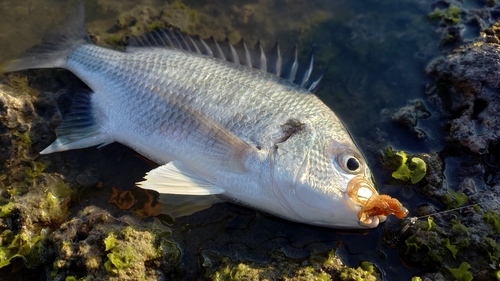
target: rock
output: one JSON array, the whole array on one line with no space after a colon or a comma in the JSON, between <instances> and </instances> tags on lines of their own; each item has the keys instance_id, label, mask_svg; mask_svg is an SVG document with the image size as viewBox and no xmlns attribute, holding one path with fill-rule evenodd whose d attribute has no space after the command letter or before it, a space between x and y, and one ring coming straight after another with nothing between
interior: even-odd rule
<instances>
[{"instance_id":1,"label":"rock","mask_svg":"<svg viewBox=\"0 0 500 281\"><path fill-rule=\"evenodd\" d=\"M420 101L416 100L417 101L410 101L412 104L401 108L395 113L391 116L392 121L399 124L412 133L419 139L426 139L428 135L424 130L418 128L417 125L419 119L428 119L432 114L426 109L424 104Z\"/></svg>"}]
</instances>

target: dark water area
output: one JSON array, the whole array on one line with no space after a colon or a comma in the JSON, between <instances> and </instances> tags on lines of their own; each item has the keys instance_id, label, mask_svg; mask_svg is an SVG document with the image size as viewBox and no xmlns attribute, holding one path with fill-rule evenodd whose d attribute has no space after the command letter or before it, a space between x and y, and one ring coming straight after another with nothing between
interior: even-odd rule
<instances>
[{"instance_id":1,"label":"dark water area","mask_svg":"<svg viewBox=\"0 0 500 281\"><path fill-rule=\"evenodd\" d=\"M312 46L317 45L317 67L313 75L317 75L327 66L328 70L319 89L316 93L343 121L367 158L381 193L388 194L400 200L410 211L409 216L415 216L415 207L423 203L440 205L432 200L390 181L390 174L381 164L379 153L388 146L404 151L417 152L441 151L445 144L441 130L441 118L425 100L426 85L428 81L424 74L425 66L450 46L443 46L435 31L436 27L427 17L434 7L431 0L287 1L213 1L183 1L187 6L216 18L222 14L234 27L226 30L228 36L240 36L253 43L260 38L269 48L278 39L287 54L296 43L299 47L301 59L305 61ZM240 261L271 262L276 255L282 254L292 260L306 259L313 254L323 253L333 249L345 265L356 268L363 261L369 261L377 267L383 280L407 280L425 269L408 266L401 258L397 247L401 240L401 233L405 223L392 216L376 229L363 231L340 231L289 222L246 208L224 202L190 216L178 218L172 228L172 237L178 242L182 252L179 276L184 276L185 280L200 278L202 264L225 256ZM86 173L91 180L102 182L108 190L111 186L125 190L130 189L155 165L141 159L134 151L118 144L113 144L98 150L94 148L60 153L42 157L56 164L49 167L48 171L58 172L62 169L71 169L72 173ZM0 62L16 56L23 50L33 45L71 10L74 2L44 0L23 2L5 1L0 2ZM85 0L88 26L91 33L96 30L111 31L119 13L140 4L161 8L165 2L157 0L143 1L107 1ZM398 109L416 101L421 101L432 115L428 119L419 121L419 127L429 135L425 140L390 122L391 115ZM107 203L109 193L96 187L87 189L72 208L75 213L91 203L114 208ZM464 36L474 38L479 31L477 27L471 26ZM248 19L244 18L241 9L249 9ZM236 12L234 17L225 17ZM378 139L375 135L387 136Z\"/></svg>"}]
</instances>

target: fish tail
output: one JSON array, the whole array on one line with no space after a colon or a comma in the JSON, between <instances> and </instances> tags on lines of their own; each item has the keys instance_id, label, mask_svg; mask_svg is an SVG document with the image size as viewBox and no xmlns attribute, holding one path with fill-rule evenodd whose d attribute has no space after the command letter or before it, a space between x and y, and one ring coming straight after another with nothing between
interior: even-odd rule
<instances>
[{"instance_id":1,"label":"fish tail","mask_svg":"<svg viewBox=\"0 0 500 281\"><path fill-rule=\"evenodd\" d=\"M68 56L78 47L92 42L86 29L84 17L84 6L81 1L76 7L59 26L44 36L42 43L31 48L18 58L9 62L0 69L1 72L12 72L26 69L47 68L65 68Z\"/></svg>"}]
</instances>

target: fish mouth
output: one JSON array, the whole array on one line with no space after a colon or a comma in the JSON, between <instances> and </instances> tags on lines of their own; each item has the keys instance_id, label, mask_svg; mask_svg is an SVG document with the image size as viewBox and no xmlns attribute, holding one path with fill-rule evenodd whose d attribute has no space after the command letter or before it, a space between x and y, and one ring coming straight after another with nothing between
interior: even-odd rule
<instances>
[{"instance_id":1,"label":"fish mouth","mask_svg":"<svg viewBox=\"0 0 500 281\"><path fill-rule=\"evenodd\" d=\"M359 175L349 181L347 195L352 201L361 205L361 209L358 213L359 224L371 227L377 226L379 222L384 222L387 216L393 214L399 218L405 217L408 213L408 211L398 200L387 195L379 195L376 189L366 177Z\"/></svg>"}]
</instances>

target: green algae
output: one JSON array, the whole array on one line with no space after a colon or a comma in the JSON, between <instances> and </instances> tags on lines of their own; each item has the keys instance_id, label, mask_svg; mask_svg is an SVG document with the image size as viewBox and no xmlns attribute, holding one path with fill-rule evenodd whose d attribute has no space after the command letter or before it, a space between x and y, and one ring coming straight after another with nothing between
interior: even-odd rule
<instances>
[{"instance_id":1,"label":"green algae","mask_svg":"<svg viewBox=\"0 0 500 281\"><path fill-rule=\"evenodd\" d=\"M135 261L136 263L135 257L135 253L132 247L128 246L123 248L115 248L111 249L111 253L107 254L108 259L104 265L107 271L116 274L118 274L121 270L129 268Z\"/></svg>"},{"instance_id":2,"label":"green algae","mask_svg":"<svg viewBox=\"0 0 500 281\"><path fill-rule=\"evenodd\" d=\"M151 31L161 28L164 28L165 27L163 23L162 22L158 20L154 20L152 23L147 26L148 30Z\"/></svg>"},{"instance_id":3,"label":"green algae","mask_svg":"<svg viewBox=\"0 0 500 281\"><path fill-rule=\"evenodd\" d=\"M136 258L138 255L134 249L135 245L128 244L124 241L129 241L133 240L134 230L130 227L125 227L120 233L122 238L117 240L115 232L110 233L104 240L106 251L110 251L107 255L108 260L106 261L104 265L107 271L114 274L119 274L119 271L129 268L133 263L137 262ZM154 254L148 253L146 254L147 258L156 258L156 253L157 252L153 251Z\"/></svg>"},{"instance_id":4,"label":"green algae","mask_svg":"<svg viewBox=\"0 0 500 281\"><path fill-rule=\"evenodd\" d=\"M141 232L134 228L128 226L119 232L118 238L114 235L105 243L111 253L107 254L108 260L105 264L105 267L107 271L122 277L129 272L123 270L129 268L136 263L143 263L146 261L158 260L165 256L174 261L179 260L180 254L176 246L169 241L157 237L150 232L146 231ZM141 274L138 274L139 278L141 278Z\"/></svg>"},{"instance_id":5,"label":"green algae","mask_svg":"<svg viewBox=\"0 0 500 281\"><path fill-rule=\"evenodd\" d=\"M418 236L414 235L412 235L405 240L406 248L406 253L404 254L408 254L411 252L418 252L421 248L423 244L418 240Z\"/></svg>"},{"instance_id":6,"label":"green algae","mask_svg":"<svg viewBox=\"0 0 500 281\"><path fill-rule=\"evenodd\" d=\"M500 247L496 240L497 234L493 226L489 230L486 226L472 227L467 227L469 225L455 218L453 219L434 221L435 225L431 228L428 227L428 222L422 221L417 221L410 229L410 234L404 241L404 251L403 255L410 263L415 262L421 265L437 269L444 274L447 273L451 275L447 279L463 280L467 280L477 273L484 277L492 278L496 274L493 270L489 272L484 271L484 267L489 268L489 266L498 265L500 258ZM478 268L471 268L467 269L463 266L449 270L450 265L457 265L469 262L474 259L476 265L483 265ZM478 216L484 216L484 214L478 214ZM494 224L494 218L491 223Z\"/></svg>"},{"instance_id":7,"label":"green algae","mask_svg":"<svg viewBox=\"0 0 500 281\"><path fill-rule=\"evenodd\" d=\"M239 261L234 261L228 257L220 257L214 253L205 256L203 265L206 269L204 277L208 279L221 281L244 280L319 280L323 281L334 280L356 281L359 280L381 280L375 267L370 262L362 262L360 266L356 268L345 267L335 254L335 250L332 250L325 253L317 254L313 254L308 260L295 260L288 258L282 253L273 253L274 259L269 262ZM211 269L215 262L217 265L215 269Z\"/></svg>"},{"instance_id":8,"label":"green algae","mask_svg":"<svg viewBox=\"0 0 500 281\"><path fill-rule=\"evenodd\" d=\"M388 146L384 155L384 160L390 163L397 165L397 169L392 173L392 177L404 181L411 181L412 184L418 183L420 181L425 177L427 169L427 165L423 159L416 157L409 157L404 151L400 151L394 152L390 146Z\"/></svg>"},{"instance_id":9,"label":"green algae","mask_svg":"<svg viewBox=\"0 0 500 281\"><path fill-rule=\"evenodd\" d=\"M70 194L71 190L59 175L52 175L44 173L47 164L42 161L35 161L32 152L32 144L36 142L38 137L31 134L29 122L41 122L38 118L33 107L35 91L29 89L27 79L13 76L9 77L11 85L15 86L14 90L5 86L0 89L0 98L2 105L8 108L3 114L12 114L7 116L2 115L0 120L8 123L8 130L2 132L2 137L10 139L12 141L3 147L2 160L9 165L2 176L2 190L6 196L0 209L0 238L2 242L0 248L0 267L5 267L10 265L14 259L18 258L22 259L27 267L32 268L44 263L43 254L53 227L57 227L67 214L68 201L66 197Z\"/></svg>"},{"instance_id":10,"label":"green algae","mask_svg":"<svg viewBox=\"0 0 500 281\"><path fill-rule=\"evenodd\" d=\"M185 12L190 18L192 21L193 22L197 22L198 20L198 12L195 10L190 8L183 3L182 0L175 0L171 5L172 8L177 10L181 10Z\"/></svg>"},{"instance_id":11,"label":"green algae","mask_svg":"<svg viewBox=\"0 0 500 281\"><path fill-rule=\"evenodd\" d=\"M166 239L165 233L153 223L144 221L136 216L126 216L115 218L107 211L94 206L88 206L74 217L61 225L60 229L53 234L52 238L56 252L56 259L53 265L52 278L57 279L65 278L68 270L78 271L82 275L76 276L80 279L92 280L96 279L119 280L155 280L159 278L159 272L171 272L176 267L180 257L180 251L174 243ZM76 234L72 229L83 229L80 234L87 238L76 241Z\"/></svg>"},{"instance_id":12,"label":"green algae","mask_svg":"<svg viewBox=\"0 0 500 281\"><path fill-rule=\"evenodd\" d=\"M111 46L115 46L116 47L119 49L124 50L124 48L119 48L120 47L124 45L124 37L120 34L112 34L108 36L104 39L104 41L105 43Z\"/></svg>"},{"instance_id":13,"label":"green algae","mask_svg":"<svg viewBox=\"0 0 500 281\"><path fill-rule=\"evenodd\" d=\"M460 18L460 14L461 12L459 8L453 5L451 5L446 9L444 11L438 8L437 8L427 16L430 18L428 19L435 20L441 19L446 23L454 25L459 23L461 19Z\"/></svg>"},{"instance_id":14,"label":"green algae","mask_svg":"<svg viewBox=\"0 0 500 281\"><path fill-rule=\"evenodd\" d=\"M14 133L13 131L13 136L15 136L13 143L14 145L18 145L24 147L29 147L31 144L31 139L28 133L22 133L15 131ZM15 125L13 126L17 126L17 122L13 124Z\"/></svg>"},{"instance_id":15,"label":"green algae","mask_svg":"<svg viewBox=\"0 0 500 281\"><path fill-rule=\"evenodd\" d=\"M11 201L7 203L7 204L0 207L0 218L4 218L10 215L15 208L17 206L14 204L15 203Z\"/></svg>"},{"instance_id":16,"label":"green algae","mask_svg":"<svg viewBox=\"0 0 500 281\"><path fill-rule=\"evenodd\" d=\"M32 96L37 96L40 92L37 90L29 86L28 76L23 76L11 75L7 81L7 85L11 86L14 90L15 89L18 94L22 95L26 94Z\"/></svg>"},{"instance_id":17,"label":"green algae","mask_svg":"<svg viewBox=\"0 0 500 281\"><path fill-rule=\"evenodd\" d=\"M356 268L347 268L342 271L340 275L340 279L345 281L349 280L358 281L373 281L377 280L376 276L374 276L375 270L375 268L372 263L364 261L365 262L362 262L360 266Z\"/></svg>"},{"instance_id":18,"label":"green algae","mask_svg":"<svg viewBox=\"0 0 500 281\"><path fill-rule=\"evenodd\" d=\"M454 209L458 208L467 202L468 199L466 195L462 192L457 192L450 188L448 188L446 193L444 194L443 201L446 205L448 209Z\"/></svg>"},{"instance_id":19,"label":"green algae","mask_svg":"<svg viewBox=\"0 0 500 281\"><path fill-rule=\"evenodd\" d=\"M473 276L471 272L469 271L470 267L470 265L466 262L462 262L458 268L448 268L448 269L452 274L457 281L469 281L473 280Z\"/></svg>"},{"instance_id":20,"label":"green algae","mask_svg":"<svg viewBox=\"0 0 500 281\"><path fill-rule=\"evenodd\" d=\"M497 264L500 259L500 247L496 240L490 237L486 237L484 238L486 246L485 245L484 250L486 250L488 254L489 260L492 264Z\"/></svg>"},{"instance_id":21,"label":"green algae","mask_svg":"<svg viewBox=\"0 0 500 281\"><path fill-rule=\"evenodd\" d=\"M198 26L200 22L200 15L198 11L187 6L180 0L176 0L171 4L167 6L163 15L164 20L168 23L175 23L181 32L191 35L199 35L197 33L199 28ZM156 25L165 25L158 22Z\"/></svg>"},{"instance_id":22,"label":"green algae","mask_svg":"<svg viewBox=\"0 0 500 281\"><path fill-rule=\"evenodd\" d=\"M28 267L35 267L43 262L41 256L47 236L50 231L49 225L56 225L66 216L67 210L67 202L64 194L59 193L53 194L50 187L64 185L58 179L44 178L49 186L43 190L37 190L21 195L17 195L11 198L10 202L1 207L0 218L7 219L14 213L21 218L17 220L24 225L16 230L4 229L0 236L2 243L0 250L0 268L9 265L12 259L19 257L23 259ZM37 174L37 177L44 177L43 173ZM43 186L38 187L43 189Z\"/></svg>"},{"instance_id":23,"label":"green algae","mask_svg":"<svg viewBox=\"0 0 500 281\"><path fill-rule=\"evenodd\" d=\"M110 233L104 240L105 247L105 251L108 251L114 248L117 242L116 238L114 234L115 233Z\"/></svg>"},{"instance_id":24,"label":"green algae","mask_svg":"<svg viewBox=\"0 0 500 281\"><path fill-rule=\"evenodd\" d=\"M451 252L454 259L456 259L456 255L458 252L458 250L456 246L452 244L450 244L450 241L447 237L445 240L445 247Z\"/></svg>"},{"instance_id":25,"label":"green algae","mask_svg":"<svg viewBox=\"0 0 500 281\"><path fill-rule=\"evenodd\" d=\"M43 250L42 245L50 229L44 226L48 223L57 223L66 215L66 205L62 203L64 199L53 195L50 191L45 190L45 197L38 198L36 202L31 199L25 200L24 197L32 197L28 195L15 199L2 207L2 218L8 218L11 213L15 211L23 217L29 214L34 219L30 220L24 219L25 222L30 222L18 231L14 231L7 229L3 230L0 236L2 243L0 247L0 268L9 265L12 259L19 257L23 258L28 267L36 266L42 262L40 256Z\"/></svg>"},{"instance_id":26,"label":"green algae","mask_svg":"<svg viewBox=\"0 0 500 281\"><path fill-rule=\"evenodd\" d=\"M433 218L430 216L428 216L427 219L427 226L428 224L427 229L428 231L432 229L432 228L436 226L436 225Z\"/></svg>"},{"instance_id":27,"label":"green algae","mask_svg":"<svg viewBox=\"0 0 500 281\"><path fill-rule=\"evenodd\" d=\"M485 221L486 222L491 225L493 230L497 233L500 233L500 219L498 214L490 211L483 213L483 218Z\"/></svg>"},{"instance_id":28,"label":"green algae","mask_svg":"<svg viewBox=\"0 0 500 281\"><path fill-rule=\"evenodd\" d=\"M70 196L73 191L69 185L69 184L63 181L60 181L50 185L49 189L50 191L55 197L60 198L65 198L69 196Z\"/></svg>"},{"instance_id":29,"label":"green algae","mask_svg":"<svg viewBox=\"0 0 500 281\"><path fill-rule=\"evenodd\" d=\"M31 161L30 166L27 166L25 169L26 175L27 175L26 179L28 182L32 182L34 180L39 176L40 176L47 166L47 165L41 162L37 161Z\"/></svg>"},{"instance_id":30,"label":"green algae","mask_svg":"<svg viewBox=\"0 0 500 281\"><path fill-rule=\"evenodd\" d=\"M38 265L40 260L39 256L42 251L42 242L46 231L42 231L38 234L34 234L27 231L22 231L17 234L9 230L4 230L0 235L0 239L3 243L0 247L0 268L4 267L10 264L12 260L19 257L23 259L28 267L32 267Z\"/></svg>"}]
</instances>

